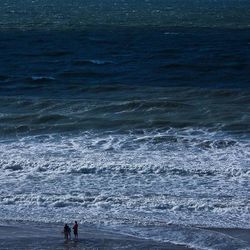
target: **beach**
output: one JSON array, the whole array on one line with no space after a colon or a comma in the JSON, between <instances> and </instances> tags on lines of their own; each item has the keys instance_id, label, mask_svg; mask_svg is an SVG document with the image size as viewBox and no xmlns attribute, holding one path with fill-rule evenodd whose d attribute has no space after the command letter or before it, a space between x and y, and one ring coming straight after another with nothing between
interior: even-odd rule
<instances>
[{"instance_id":1,"label":"beach","mask_svg":"<svg viewBox=\"0 0 250 250\"><path fill-rule=\"evenodd\" d=\"M127 234L123 234L104 226L80 225L79 238L78 240L74 240L73 234L71 240L64 240L63 229L63 223L50 223L18 222L9 221L0 223L0 246L1 250L20 249L59 249L75 249L79 250L84 249L160 249L178 250L193 249L228 249L228 244L231 243L230 249L250 249L250 229L207 228L203 230L215 235L216 233L220 235L216 243L216 236L212 242L210 238L199 239L204 242L196 242L192 240L186 244L175 244L163 239L159 241L155 240L142 238ZM193 233L191 227L189 238L192 238ZM200 245L203 247L198 247Z\"/></svg>"},{"instance_id":2,"label":"beach","mask_svg":"<svg viewBox=\"0 0 250 250\"><path fill-rule=\"evenodd\" d=\"M169 243L156 242L151 240L147 240L125 235L123 235L103 229L99 229L92 226L80 225L80 232L78 240L74 240L72 234L72 240L65 241L63 233L62 234L64 224L27 223L16 223L11 222L7 223L1 223L0 228L0 246L1 250L14 249L20 250L31 249L51 249L55 250L63 249L67 250L74 249L78 250L85 249L168 249L179 250L192 249L181 245L177 245Z\"/></svg>"}]
</instances>

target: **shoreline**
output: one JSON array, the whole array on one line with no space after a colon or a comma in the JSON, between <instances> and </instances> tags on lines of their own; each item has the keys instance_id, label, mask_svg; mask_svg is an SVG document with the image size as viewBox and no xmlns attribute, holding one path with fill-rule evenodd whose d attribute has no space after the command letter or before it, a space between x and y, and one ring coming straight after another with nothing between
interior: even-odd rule
<instances>
[{"instance_id":1,"label":"shoreline","mask_svg":"<svg viewBox=\"0 0 250 250\"><path fill-rule=\"evenodd\" d=\"M52 223L16 222L8 221L10 222L0 222L0 250L21 249L37 249L49 249L54 250L65 249L69 250L74 249L74 250L87 249L160 249L182 250L193 249L186 246L170 243L165 243L134 237L100 229L96 227L88 225L79 225L79 239L74 241L73 233L71 233L71 240L66 241L62 232L63 228L63 223Z\"/></svg>"},{"instance_id":2,"label":"shoreline","mask_svg":"<svg viewBox=\"0 0 250 250\"><path fill-rule=\"evenodd\" d=\"M72 234L72 239L67 241L64 240L64 236L62 232L63 228L63 223L24 222L16 221L0 221L0 249L4 250L13 249L38 249L49 249L54 250L65 249L69 250L73 249L77 250L84 249L166 249L179 250L196 249L186 245L167 242L163 242L140 238L135 236L131 236L113 231L109 230L108 228L82 224L79 225L79 240L74 240L73 233ZM217 232L233 239L245 242L246 249L250 249L250 229L230 228L208 228L200 227L201 230L205 230L213 233ZM68 224L72 227L73 224Z\"/></svg>"}]
</instances>

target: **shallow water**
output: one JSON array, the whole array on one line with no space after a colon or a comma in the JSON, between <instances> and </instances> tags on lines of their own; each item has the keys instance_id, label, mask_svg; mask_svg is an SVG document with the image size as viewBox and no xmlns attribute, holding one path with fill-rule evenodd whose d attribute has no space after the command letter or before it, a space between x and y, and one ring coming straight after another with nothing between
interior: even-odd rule
<instances>
[{"instance_id":1,"label":"shallow water","mask_svg":"<svg viewBox=\"0 0 250 250\"><path fill-rule=\"evenodd\" d=\"M134 227L132 231L130 227L124 226L122 231L118 229L113 229L106 226L96 226L85 224L79 224L79 239L75 241L74 237L67 241L63 239L62 229L64 224L60 223L53 223L9 222L1 222L0 229L0 246L2 250L17 249L63 249L67 250L74 249L169 249L174 250L197 249L228 249L229 245L231 249L249 249L249 230L240 229L198 228L173 225L154 227ZM69 223L70 227L73 224ZM159 232L161 236L159 239Z\"/></svg>"}]
</instances>

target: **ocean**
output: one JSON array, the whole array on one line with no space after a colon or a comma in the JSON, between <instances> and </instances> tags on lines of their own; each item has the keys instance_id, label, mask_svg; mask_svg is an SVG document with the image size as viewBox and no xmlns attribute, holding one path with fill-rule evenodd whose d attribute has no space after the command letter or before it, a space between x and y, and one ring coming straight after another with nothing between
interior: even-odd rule
<instances>
[{"instance_id":1,"label":"ocean","mask_svg":"<svg viewBox=\"0 0 250 250\"><path fill-rule=\"evenodd\" d=\"M0 216L3 221L14 220L53 223L77 220L81 223L99 226L125 234L158 241L180 243L202 249L238 249L244 245L241 241L209 232L205 228L233 228L250 229L250 187L249 183L250 169L250 14L249 1L214 1L210 0L176 1L149 0L143 1L55 1L2 0L0 7L0 198ZM224 245L215 245L222 240Z\"/></svg>"}]
</instances>

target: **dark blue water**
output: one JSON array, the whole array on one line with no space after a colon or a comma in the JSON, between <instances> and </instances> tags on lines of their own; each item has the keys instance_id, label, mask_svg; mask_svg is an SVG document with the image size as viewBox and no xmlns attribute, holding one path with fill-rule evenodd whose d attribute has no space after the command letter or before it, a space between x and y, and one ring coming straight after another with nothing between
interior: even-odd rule
<instances>
[{"instance_id":1,"label":"dark blue water","mask_svg":"<svg viewBox=\"0 0 250 250\"><path fill-rule=\"evenodd\" d=\"M223 129L235 132L249 133L249 118L246 114L249 109L249 30L202 29L124 28L108 28L86 30L79 32L74 31L20 32L3 31L0 36L1 61L0 72L2 104L0 109L3 115L0 119L3 135L19 132L40 131L43 127L45 133L50 125L50 132L58 132L58 127L52 125L60 124L59 131L84 131L89 129L116 128L132 129L182 127L212 127L219 126Z\"/></svg>"},{"instance_id":2,"label":"dark blue water","mask_svg":"<svg viewBox=\"0 0 250 250\"><path fill-rule=\"evenodd\" d=\"M181 1L167 5L161 1L145 1L143 6L126 1L109 4L105 1L95 1L84 6L77 1L58 3L20 1L13 4L6 0L0 11L3 15L0 33L0 166L2 173L0 179L0 213L2 218L38 221L65 221L71 219L96 225L101 223L126 233L131 232L141 237L179 242L198 247L208 247L204 242L212 235L194 227L197 225L207 227L232 227L249 228L250 90L250 34L246 1L214 2L209 1L190 5ZM225 248L242 243L223 240ZM174 231L161 228L170 223L177 225ZM201 240L196 242L197 231Z\"/></svg>"}]
</instances>

